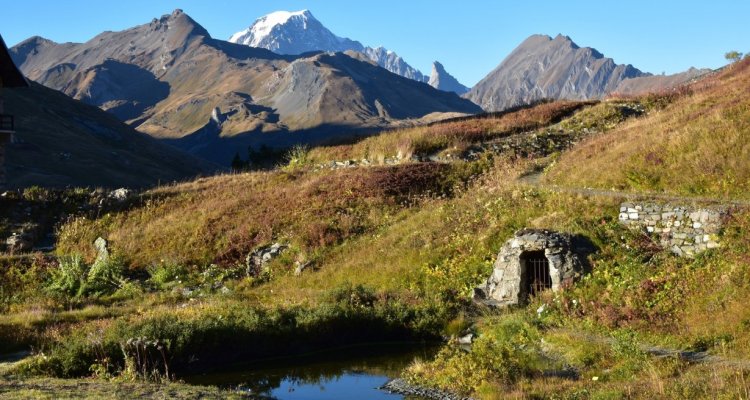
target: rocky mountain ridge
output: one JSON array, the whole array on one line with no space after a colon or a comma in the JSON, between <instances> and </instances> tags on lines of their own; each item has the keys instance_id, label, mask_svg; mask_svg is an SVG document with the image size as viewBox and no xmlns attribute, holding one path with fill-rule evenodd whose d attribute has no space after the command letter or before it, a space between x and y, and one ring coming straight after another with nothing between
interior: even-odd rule
<instances>
[{"instance_id":1,"label":"rocky mountain ridge","mask_svg":"<svg viewBox=\"0 0 750 400\"><path fill-rule=\"evenodd\" d=\"M600 99L610 95L633 95L666 90L678 86L709 72L711 70L693 68L681 73L670 75L654 75L643 72L629 64L618 64L595 49L588 47L580 47L569 37L560 34L553 38L546 35L531 35L517 47L492 71L463 96L481 106L486 111L498 111L544 99L562 99L581 100Z\"/></svg>"},{"instance_id":2,"label":"rocky mountain ridge","mask_svg":"<svg viewBox=\"0 0 750 400\"><path fill-rule=\"evenodd\" d=\"M295 11L297 12L280 11L274 12L259 18L248 28L234 34L229 38L229 42L268 49L277 53L287 55L297 55L309 52L320 51L341 52L350 50L362 53L378 65L398 75L421 82L430 83L430 78L406 62L397 54L381 46L375 47L364 46L357 41L337 36L328 29L307 10ZM432 85L441 90L452 91L462 94L463 84L443 86L457 88L460 90L445 89Z\"/></svg>"},{"instance_id":3,"label":"rocky mountain ridge","mask_svg":"<svg viewBox=\"0 0 750 400\"><path fill-rule=\"evenodd\" d=\"M618 65L610 58L605 57L595 49L587 47L581 48L567 36L559 35L554 38L544 35L532 35L511 52L497 67L471 89L465 96L487 111L497 111L523 104L528 104L541 99L586 99L599 98L612 91L625 79L648 76L631 65Z\"/></svg>"},{"instance_id":4,"label":"rocky mountain ridge","mask_svg":"<svg viewBox=\"0 0 750 400\"><path fill-rule=\"evenodd\" d=\"M301 56L284 56L267 50L213 39L204 28L179 9L171 14L120 32L105 32L84 43L57 43L38 37L31 38L10 49L14 61L29 78L73 97L111 112L143 132L189 150L195 154L225 165L237 151L245 153L249 145L287 146L299 142L313 143L351 136L362 130L386 127L403 120L416 119L437 112L478 113L480 108L454 94L436 90L427 85L398 76L350 54L309 53ZM222 117L220 125L210 120L217 107ZM305 135L289 134L304 129Z\"/></svg>"}]
</instances>

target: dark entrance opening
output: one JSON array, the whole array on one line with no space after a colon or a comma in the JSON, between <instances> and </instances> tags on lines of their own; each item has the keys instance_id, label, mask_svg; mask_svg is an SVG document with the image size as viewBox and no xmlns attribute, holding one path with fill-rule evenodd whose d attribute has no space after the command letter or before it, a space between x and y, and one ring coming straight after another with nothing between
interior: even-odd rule
<instances>
[{"instance_id":1,"label":"dark entrance opening","mask_svg":"<svg viewBox=\"0 0 750 400\"><path fill-rule=\"evenodd\" d=\"M552 282L549 269L549 263L543 251L524 252L521 256L521 260L523 281L522 281L524 293L527 297L536 295L539 293L552 287Z\"/></svg>"}]
</instances>

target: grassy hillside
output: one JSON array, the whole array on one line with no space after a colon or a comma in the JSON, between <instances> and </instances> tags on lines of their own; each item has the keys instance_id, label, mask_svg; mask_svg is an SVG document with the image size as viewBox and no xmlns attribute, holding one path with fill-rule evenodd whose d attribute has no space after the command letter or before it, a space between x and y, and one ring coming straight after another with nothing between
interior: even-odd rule
<instances>
[{"instance_id":1,"label":"grassy hillside","mask_svg":"<svg viewBox=\"0 0 750 400\"><path fill-rule=\"evenodd\" d=\"M670 193L747 199L750 194L750 165L747 161L750 151L750 59L732 65L721 73L702 80L685 88L671 106L646 118L631 121L610 134L593 138L562 157L549 172L547 181L569 186L584 187L613 188L621 190L644 190Z\"/></svg>"},{"instance_id":2,"label":"grassy hillside","mask_svg":"<svg viewBox=\"0 0 750 400\"><path fill-rule=\"evenodd\" d=\"M348 343L399 338L451 338L434 360L416 361L403 375L410 381L480 398L739 398L750 389L746 358L750 358L750 311L743 305L750 291L748 263L750 215L743 209L733 210L725 225L721 246L692 259L679 258L656 246L653 239L617 223L620 198L557 190L522 178L547 166L545 179L572 185L579 179L570 158L597 143L611 143L577 162L592 176L617 175L622 163L605 155L622 150L614 143L648 125L657 133L666 127L699 140L704 136L688 127L706 115L744 135L748 128L711 104L721 101L720 91L739 102L744 97L730 85L749 73L742 63L685 94L610 101L595 104L549 103L507 114L389 132L353 145L297 151L283 169L222 176L158 188L142 194L129 208L73 220L60 229L57 258L6 258L0 271L0 342L6 351L32 346L43 351L4 374L79 378L93 375L98 381L163 380L167 373L181 373L222 363ZM542 293L524 307L501 311L482 308L469 302L473 287L489 276L498 249L516 230L526 227L554 229L586 236L598 249L589 259L592 271L574 286L558 293ZM446 151L454 147L478 148L499 139L525 143L540 151L488 150L469 160L446 163L420 163L402 155L397 165L334 169L318 167L333 160L397 155L401 143L416 154ZM722 358L706 362L653 355L645 345L707 352ZM290 247L261 268L248 268L246 255L278 241ZM95 262L91 243L98 235L109 239L113 256L108 262ZM160 345L168 361L143 367L134 359L134 348L156 355ZM715 93L714 100L694 104L693 119L673 119L702 93ZM663 175L670 188L700 180L701 174ZM469 353L458 348L451 341L470 331L478 336ZM661 136L643 136L633 145L644 150L661 144ZM716 170L729 170L740 158L715 158ZM562 138L575 148L552 145ZM664 170L672 171L671 158L664 158ZM139 344L138 337L157 345Z\"/></svg>"},{"instance_id":3,"label":"grassy hillside","mask_svg":"<svg viewBox=\"0 0 750 400\"><path fill-rule=\"evenodd\" d=\"M415 156L425 157L446 149L462 150L474 143L505 137L527 131L532 131L559 121L586 106L594 104L593 102L560 101L548 103L541 103L533 107L522 107L514 111L487 114L480 117L456 118L452 120L418 127L404 128L383 133L358 142L356 144L317 148L312 150L310 156L312 160L322 162L334 159L338 160L367 159L381 163L385 158L394 157L405 159Z\"/></svg>"}]
</instances>

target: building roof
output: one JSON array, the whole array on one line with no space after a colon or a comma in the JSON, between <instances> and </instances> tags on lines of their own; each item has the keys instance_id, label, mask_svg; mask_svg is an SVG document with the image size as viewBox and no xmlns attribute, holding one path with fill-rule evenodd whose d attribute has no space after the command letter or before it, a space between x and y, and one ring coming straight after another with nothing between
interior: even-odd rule
<instances>
[{"instance_id":1,"label":"building roof","mask_svg":"<svg viewBox=\"0 0 750 400\"><path fill-rule=\"evenodd\" d=\"M0 35L0 87L8 88L13 87L26 87L30 85L21 72L18 69L14 63L9 53L7 46Z\"/></svg>"}]
</instances>

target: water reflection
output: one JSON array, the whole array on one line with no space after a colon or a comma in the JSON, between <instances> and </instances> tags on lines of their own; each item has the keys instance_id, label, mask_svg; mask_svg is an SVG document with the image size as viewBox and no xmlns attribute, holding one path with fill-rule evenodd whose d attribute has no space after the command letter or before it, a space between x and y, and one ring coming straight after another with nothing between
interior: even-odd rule
<instances>
[{"instance_id":1,"label":"water reflection","mask_svg":"<svg viewBox=\"0 0 750 400\"><path fill-rule=\"evenodd\" d=\"M377 389L391 378L395 377L416 358L423 359L430 359L436 351L436 346L421 343L384 344L351 346L299 357L268 360L235 367L229 370L207 374L185 377L188 383L238 388L260 395L281 400L310 399L404 399L402 395L389 394Z\"/></svg>"}]
</instances>

